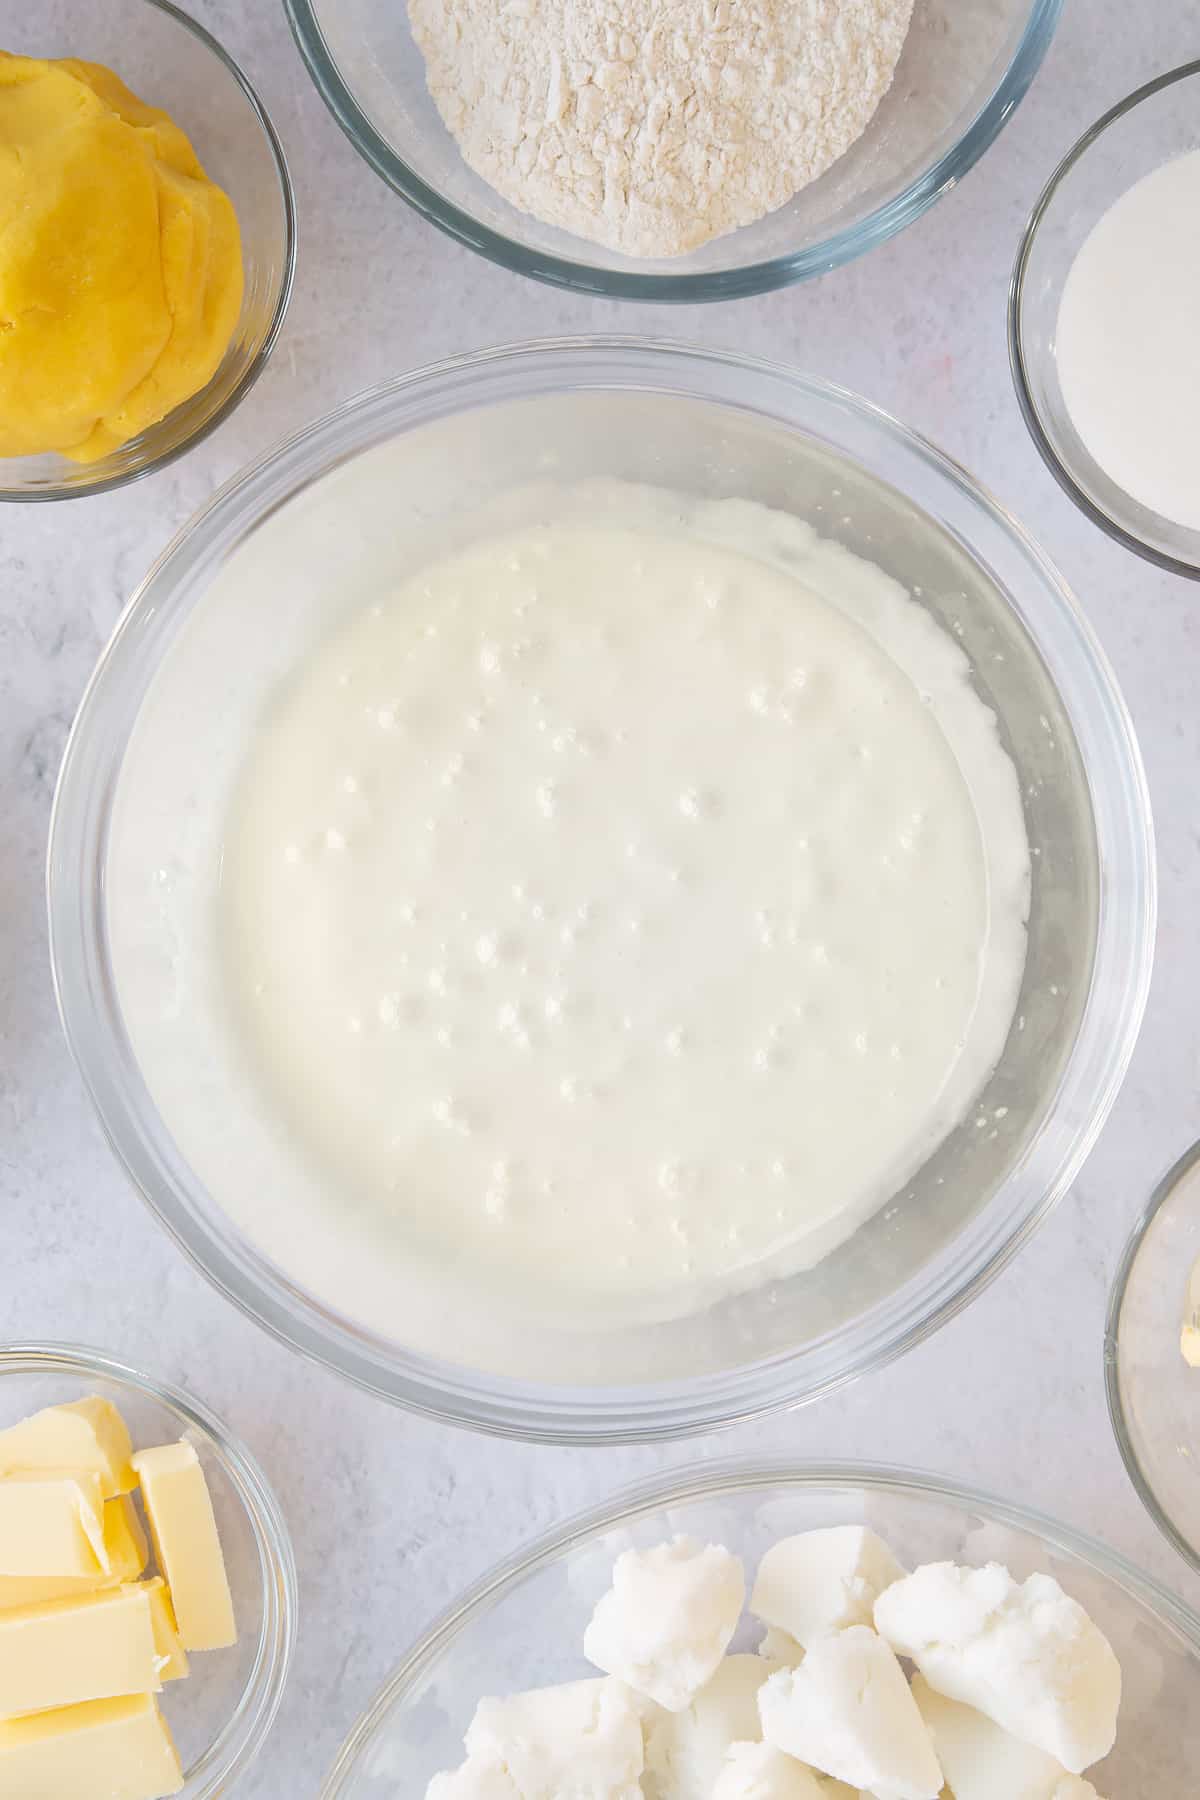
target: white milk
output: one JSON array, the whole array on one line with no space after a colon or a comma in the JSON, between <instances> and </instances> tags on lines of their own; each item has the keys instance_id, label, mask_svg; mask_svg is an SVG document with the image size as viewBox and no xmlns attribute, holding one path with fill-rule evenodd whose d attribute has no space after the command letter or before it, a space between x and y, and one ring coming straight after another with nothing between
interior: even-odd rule
<instances>
[{"instance_id":1,"label":"white milk","mask_svg":"<svg viewBox=\"0 0 1200 1800\"><path fill-rule=\"evenodd\" d=\"M1063 396L1075 430L1105 473L1134 500L1187 529L1200 530L1200 149L1153 170L1123 194L1090 232L1071 267L1061 298L1056 333L1056 353Z\"/></svg>"}]
</instances>

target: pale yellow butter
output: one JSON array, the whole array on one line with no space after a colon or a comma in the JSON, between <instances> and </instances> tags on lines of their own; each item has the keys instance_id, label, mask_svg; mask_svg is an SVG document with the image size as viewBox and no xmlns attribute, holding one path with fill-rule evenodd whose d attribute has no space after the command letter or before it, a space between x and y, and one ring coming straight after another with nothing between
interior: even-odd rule
<instances>
[{"instance_id":1,"label":"pale yellow butter","mask_svg":"<svg viewBox=\"0 0 1200 1800\"><path fill-rule=\"evenodd\" d=\"M0 1723L0 1795L27 1800L160 1800L183 1789L183 1772L168 1728L152 1696L139 1696L97 1701Z\"/></svg>"},{"instance_id":2,"label":"pale yellow butter","mask_svg":"<svg viewBox=\"0 0 1200 1800\"><path fill-rule=\"evenodd\" d=\"M163 1683L188 1677L189 1664L186 1652L179 1639L177 1625L168 1589L163 1579L156 1575L140 1585L149 1600L159 1677Z\"/></svg>"},{"instance_id":3,"label":"pale yellow butter","mask_svg":"<svg viewBox=\"0 0 1200 1800\"><path fill-rule=\"evenodd\" d=\"M144 1587L135 1585L0 1613L0 1718L99 1699L158 1691L161 1682L150 1599Z\"/></svg>"},{"instance_id":4,"label":"pale yellow butter","mask_svg":"<svg viewBox=\"0 0 1200 1800\"><path fill-rule=\"evenodd\" d=\"M231 1596L208 1486L194 1447L185 1441L137 1452L132 1459L141 1487L160 1570L167 1582L182 1644L191 1651L225 1647L235 1643L237 1636Z\"/></svg>"},{"instance_id":5,"label":"pale yellow butter","mask_svg":"<svg viewBox=\"0 0 1200 1800\"><path fill-rule=\"evenodd\" d=\"M0 1575L83 1577L109 1573L109 1554L104 1542L102 1486L97 1472L65 1473L45 1472L36 1474L12 1473L0 1480Z\"/></svg>"},{"instance_id":6,"label":"pale yellow butter","mask_svg":"<svg viewBox=\"0 0 1200 1800\"><path fill-rule=\"evenodd\" d=\"M110 1566L117 1580L124 1581L133 1580L144 1571L149 1558L149 1546L145 1530L133 1500L126 1494L106 1503L104 1514L105 1544L109 1554Z\"/></svg>"},{"instance_id":7,"label":"pale yellow butter","mask_svg":"<svg viewBox=\"0 0 1200 1800\"><path fill-rule=\"evenodd\" d=\"M50 1600L73 1597L94 1590L136 1580L145 1569L149 1553L145 1533L133 1502L127 1494L105 1502L103 1509L103 1539L109 1565L107 1573L97 1565L93 1574L81 1576L0 1575L0 1612L18 1607L42 1604Z\"/></svg>"},{"instance_id":8,"label":"pale yellow butter","mask_svg":"<svg viewBox=\"0 0 1200 1800\"><path fill-rule=\"evenodd\" d=\"M102 1498L106 1500L131 1491L137 1483L131 1462L131 1439L123 1419L112 1403L95 1395L74 1402L47 1408L0 1432L0 1476L37 1471L89 1471L100 1478Z\"/></svg>"}]
</instances>

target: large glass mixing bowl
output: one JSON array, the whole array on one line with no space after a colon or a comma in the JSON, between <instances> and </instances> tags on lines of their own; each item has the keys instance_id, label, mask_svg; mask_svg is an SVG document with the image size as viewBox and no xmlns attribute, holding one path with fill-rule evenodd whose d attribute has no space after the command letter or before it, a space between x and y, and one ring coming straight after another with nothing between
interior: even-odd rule
<instances>
[{"instance_id":1,"label":"large glass mixing bowl","mask_svg":"<svg viewBox=\"0 0 1200 1800\"><path fill-rule=\"evenodd\" d=\"M1155 902L1151 824L1142 768L1128 716L1099 647L1061 581L1010 517L937 451L861 400L817 380L737 356L623 340L581 340L504 349L449 361L356 399L238 477L179 535L132 600L85 695L65 758L52 826L48 880L53 962L65 1030L113 1146L164 1225L225 1294L285 1340L394 1402L496 1432L557 1441L612 1441L683 1435L814 1398L884 1362L934 1330L992 1278L1066 1190L1104 1121L1128 1062L1143 1008L1152 954ZM1033 860L1028 962L1009 1043L977 1104L902 1192L816 1269L726 1299L686 1318L614 1332L535 1328L498 1358L448 1357L422 1346L400 1300L381 1316L329 1301L331 1268L355 1250L344 1194L309 1192L313 1172L263 1111L253 1079L222 1044L218 983L191 954L211 936L226 799L269 695L312 646L372 592L368 561L408 569L470 537L487 508L528 489L595 476L620 477L704 496L737 496L792 511L897 577L959 640L1019 773ZM259 1227L270 1212L286 1243L280 1262L264 1252Z\"/></svg>"},{"instance_id":2,"label":"large glass mixing bowl","mask_svg":"<svg viewBox=\"0 0 1200 1800\"><path fill-rule=\"evenodd\" d=\"M1110 1640L1122 1665L1123 1688L1116 1746L1090 1774L1101 1793L1125 1796L1191 1793L1200 1736L1190 1705L1200 1674L1200 1617L1110 1550L1032 1511L920 1473L868 1466L727 1462L653 1478L521 1550L468 1591L413 1647L351 1732L322 1791L321 1800L390 1800L423 1793L433 1773L460 1763L464 1733L478 1698L596 1674L581 1654L583 1631L620 1551L646 1548L680 1533L730 1546L752 1568L767 1546L788 1534L839 1524L868 1523L907 1564L949 1559L976 1565L998 1560L1019 1577L1048 1572L1086 1608ZM751 1648L761 1632L753 1632L734 1648Z\"/></svg>"},{"instance_id":3,"label":"large glass mixing bowl","mask_svg":"<svg viewBox=\"0 0 1200 1800\"><path fill-rule=\"evenodd\" d=\"M633 259L543 223L508 203L468 167L428 94L422 55L413 39L404 0L284 0L294 33L314 81L337 121L368 164L421 214L461 243L520 273L583 293L662 302L727 301L826 273L893 236L964 178L1012 115L1041 65L1057 24L1062 0L916 0L909 35L891 88L859 141L820 178L766 218L675 259Z\"/></svg>"}]
</instances>

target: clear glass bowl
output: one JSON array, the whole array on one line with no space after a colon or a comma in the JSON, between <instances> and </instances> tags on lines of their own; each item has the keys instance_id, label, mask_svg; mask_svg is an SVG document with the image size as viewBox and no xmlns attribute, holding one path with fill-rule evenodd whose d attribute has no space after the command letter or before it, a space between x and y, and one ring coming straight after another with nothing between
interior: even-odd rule
<instances>
[{"instance_id":1,"label":"clear glass bowl","mask_svg":"<svg viewBox=\"0 0 1200 1800\"><path fill-rule=\"evenodd\" d=\"M130 603L85 695L63 763L51 831L48 880L52 959L65 1031L112 1145L162 1222L219 1288L271 1331L371 1390L428 1414L505 1434L571 1443L684 1435L812 1399L885 1362L935 1329L993 1277L1071 1184L1124 1075L1144 1005L1155 929L1154 863L1148 797L1130 721L1102 654L1075 603L1022 530L954 464L870 405L826 383L740 356L626 340L579 340L498 350L439 364L354 400L240 475L178 537ZM450 1359L421 1343L399 1287L390 1309L330 1304L328 1270L375 1272L377 1253L359 1244L344 1194L312 1192L313 1175L287 1136L263 1124L252 1071L228 1050L218 963L207 960L225 802L268 695L344 611L365 603L364 559L377 551L410 568L477 531L485 508L547 479L616 476L707 496L734 495L792 510L893 574L959 637L1019 770L1034 858L1029 952L1016 1025L978 1104L901 1194L815 1270L734 1296L682 1320L606 1333L537 1330L485 1358ZM283 1267L261 1244L268 1214L284 1236Z\"/></svg>"},{"instance_id":2,"label":"clear glass bowl","mask_svg":"<svg viewBox=\"0 0 1200 1800\"><path fill-rule=\"evenodd\" d=\"M1105 1337L1105 1376L1110 1418L1132 1483L1161 1531L1192 1566L1200 1570L1200 1371L1187 1365L1180 1350L1180 1331L1186 1315L1188 1278L1200 1255L1200 1144L1193 1145L1165 1175L1138 1221L1125 1248L1112 1286Z\"/></svg>"},{"instance_id":3,"label":"clear glass bowl","mask_svg":"<svg viewBox=\"0 0 1200 1800\"><path fill-rule=\"evenodd\" d=\"M1087 516L1114 539L1159 566L1181 575L1200 579L1200 534L1154 512L1119 487L1096 461L1072 424L1059 381L1056 353L1057 320L1064 284L1083 242L1110 207L1141 178L1171 159L1198 146L1197 119L1200 115L1200 60L1151 80L1107 112L1073 146L1046 185L1023 233L1010 286L1008 316L1010 359L1019 406L1036 447L1060 485Z\"/></svg>"},{"instance_id":4,"label":"clear glass bowl","mask_svg":"<svg viewBox=\"0 0 1200 1800\"><path fill-rule=\"evenodd\" d=\"M0 1348L0 1427L42 1408L95 1393L114 1402L127 1422L136 1449L185 1437L197 1450L209 1485L229 1575L239 1633L237 1646L195 1658L190 1678L166 1689L162 1704L187 1775L181 1800L213 1800L230 1792L260 1752L275 1719L284 1689L296 1634L297 1584L290 1538L280 1507L253 1457L196 1399L99 1351L65 1344L18 1344Z\"/></svg>"},{"instance_id":5,"label":"clear glass bowl","mask_svg":"<svg viewBox=\"0 0 1200 1800\"><path fill-rule=\"evenodd\" d=\"M427 92L424 62L410 32L405 0L284 0L296 39L318 89L352 143L373 169L425 217L462 243L510 269L553 284L608 297L683 303L739 298L828 272L904 228L965 175L997 136L1032 82L1053 36L1062 0L916 0L910 32L895 80L864 136L822 178L766 218L677 259L636 260L544 224L506 202L466 165Z\"/></svg>"},{"instance_id":6,"label":"clear glass bowl","mask_svg":"<svg viewBox=\"0 0 1200 1800\"><path fill-rule=\"evenodd\" d=\"M156 424L94 463L78 464L56 454L0 459L0 501L62 500L106 491L165 466L211 432L251 390L278 336L292 287L296 252L295 211L292 188L282 148L262 104L239 67L206 29L166 0L53 0L52 4L10 8L4 20L4 49L42 58L76 57L110 66L140 98L169 112L189 136L206 171L231 195L240 223L245 284L241 315L222 363L206 386Z\"/></svg>"},{"instance_id":7,"label":"clear glass bowl","mask_svg":"<svg viewBox=\"0 0 1200 1800\"><path fill-rule=\"evenodd\" d=\"M727 1462L640 1483L501 1563L436 1622L410 1652L352 1730L322 1791L321 1800L399 1800L422 1794L433 1774L462 1761L462 1738L478 1698L596 1674L581 1655L583 1632L596 1601L609 1584L613 1560L623 1549L647 1547L680 1532L728 1545L753 1565L770 1543L787 1534L842 1523L868 1523L909 1563L949 1559L974 1564L999 1560L1021 1579L1037 1570L1049 1573L1087 1609L1111 1641L1123 1668L1124 1687L1117 1743L1109 1758L1089 1773L1101 1792L1120 1796L1191 1793L1200 1737L1191 1701L1200 1677L1200 1617L1110 1550L1029 1510L916 1473L855 1463L840 1465ZM734 1648L752 1648L762 1628L735 1639Z\"/></svg>"}]
</instances>

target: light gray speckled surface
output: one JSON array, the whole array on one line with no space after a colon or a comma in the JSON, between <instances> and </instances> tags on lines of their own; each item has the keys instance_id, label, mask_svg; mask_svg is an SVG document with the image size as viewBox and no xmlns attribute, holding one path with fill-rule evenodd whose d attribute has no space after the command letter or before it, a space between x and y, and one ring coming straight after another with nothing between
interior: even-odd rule
<instances>
[{"instance_id":1,"label":"light gray speckled surface","mask_svg":"<svg viewBox=\"0 0 1200 1800\"><path fill-rule=\"evenodd\" d=\"M254 1446L286 1502L300 1563L304 1620L295 1674L271 1748L243 1792L276 1800L312 1794L347 1728L403 1649L462 1584L522 1538L643 1471L717 1450L865 1456L919 1463L1035 1503L1099 1534L1184 1590L1188 1578L1141 1511L1122 1471L1104 1413L1099 1350L1107 1284L1130 1220L1155 1179L1198 1130L1197 769L1200 765L1200 589L1159 574L1105 542L1056 489L1028 442L1011 396L1004 345L1004 292L1019 226L1049 169L1087 121L1138 82L1196 52L1183 8L1074 0L1032 96L976 172L906 235L822 282L733 306L670 312L574 299L491 268L429 229L364 168L323 109L290 41L277 1L202 0L197 12L244 62L277 121L296 177L302 229L299 283L281 343L252 400L191 458L125 492L64 507L6 509L0 529L0 1337L69 1337L107 1347L194 1388ZM592 329L649 330L789 359L854 387L930 435L988 483L1040 538L1082 598L1124 684L1141 736L1156 804L1163 892L1158 967L1146 1028L1118 1108L1074 1193L1000 1281L959 1320L901 1363L822 1406L723 1438L659 1452L560 1452L487 1442L399 1415L301 1362L237 1315L176 1254L116 1169L91 1117L58 1031L47 965L41 870L52 785L74 705L125 596L189 512L241 463L364 384L449 352L513 337Z\"/></svg>"}]
</instances>

